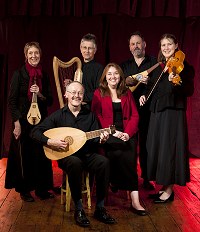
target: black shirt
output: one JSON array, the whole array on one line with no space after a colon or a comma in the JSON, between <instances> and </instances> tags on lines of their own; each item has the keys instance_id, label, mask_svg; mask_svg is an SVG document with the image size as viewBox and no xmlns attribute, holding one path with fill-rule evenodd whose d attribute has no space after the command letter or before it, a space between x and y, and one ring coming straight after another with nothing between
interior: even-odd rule
<instances>
[{"instance_id":1,"label":"black shirt","mask_svg":"<svg viewBox=\"0 0 200 232\"><path fill-rule=\"evenodd\" d=\"M123 131L123 118L122 111L121 102L112 102L113 110L113 114L114 112L113 117L114 117L113 121L115 126L117 130L122 131Z\"/></svg>"},{"instance_id":2,"label":"black shirt","mask_svg":"<svg viewBox=\"0 0 200 232\"><path fill-rule=\"evenodd\" d=\"M167 72L163 73L161 77L152 94L151 98L150 109L152 112L165 110L166 108L175 109L182 109L186 110L187 104L187 97L191 96L193 94L194 90L194 70L192 66L190 65L185 61L184 62L184 68L181 73L180 71L180 76L182 81L180 85L175 85L171 82L168 79L169 73ZM148 89L151 89L157 79L153 78L148 82L146 91L148 92ZM159 70L158 76L160 76L162 70Z\"/></svg>"},{"instance_id":3,"label":"black shirt","mask_svg":"<svg viewBox=\"0 0 200 232\"><path fill-rule=\"evenodd\" d=\"M144 71L148 69L153 66L153 65L157 63L157 61L155 57L150 56L146 55L145 58L140 65L139 67L135 61L134 57L133 57L126 61L121 64L122 69L124 73L125 77L139 73ZM139 99L142 94L143 96L144 91L146 87L146 85L142 83L135 89L135 90L133 93L134 98L136 102L137 107L139 107ZM153 77L154 73L155 72L151 72L148 76L151 78Z\"/></svg>"},{"instance_id":4,"label":"black shirt","mask_svg":"<svg viewBox=\"0 0 200 232\"><path fill-rule=\"evenodd\" d=\"M92 61L85 63L83 63L82 71L83 73L83 78L82 82L84 86L85 90L84 99L84 101L90 104L91 104L92 99L94 91L99 87L99 80L102 74L103 70L103 66L95 61L96 60L92 60Z\"/></svg>"},{"instance_id":5,"label":"black shirt","mask_svg":"<svg viewBox=\"0 0 200 232\"><path fill-rule=\"evenodd\" d=\"M53 113L40 124L33 129L31 135L32 138L40 142L40 143L47 144L48 137L47 137L42 133L46 131L46 130L58 127L70 127L79 129L85 132L91 131L99 129L98 123L96 118L95 115L83 106L82 106L81 110L77 116L76 118L73 113L69 110L68 106L65 106L65 107ZM88 140L85 144L76 154L86 154L95 152L99 138L95 138L97 139Z\"/></svg>"}]
</instances>

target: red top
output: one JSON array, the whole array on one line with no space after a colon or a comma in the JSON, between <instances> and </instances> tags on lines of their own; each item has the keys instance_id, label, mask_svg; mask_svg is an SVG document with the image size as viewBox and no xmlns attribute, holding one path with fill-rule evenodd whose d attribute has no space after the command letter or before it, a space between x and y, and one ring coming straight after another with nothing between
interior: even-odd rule
<instances>
[{"instance_id":1,"label":"red top","mask_svg":"<svg viewBox=\"0 0 200 232\"><path fill-rule=\"evenodd\" d=\"M138 113L134 99L130 90L128 90L126 95L121 96L121 102L123 118L123 126L124 130L123 132L128 134L131 138L138 130L139 115ZM106 128L113 124L113 113L112 100L110 96L106 96L102 97L98 88L97 90L95 90L92 102L92 111L94 112L98 119L102 128Z\"/></svg>"}]
</instances>

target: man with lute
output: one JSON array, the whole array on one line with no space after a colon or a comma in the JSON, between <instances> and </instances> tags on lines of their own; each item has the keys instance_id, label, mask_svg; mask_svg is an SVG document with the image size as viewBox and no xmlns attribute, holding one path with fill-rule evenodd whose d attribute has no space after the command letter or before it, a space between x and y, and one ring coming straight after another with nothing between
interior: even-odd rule
<instances>
[{"instance_id":1,"label":"man with lute","mask_svg":"<svg viewBox=\"0 0 200 232\"><path fill-rule=\"evenodd\" d=\"M104 199L107 192L109 177L109 162L107 158L101 155L96 152L98 143L105 143L109 136L108 132L106 131L100 134L100 138L89 140L76 152L72 155L59 160L58 161L58 166L68 174L70 188L75 207L75 212L74 217L76 222L79 226L86 227L90 225L90 222L87 218L82 205L82 195L81 191L82 181L82 170L85 168L95 174L96 186L96 194L97 200L94 215L95 218L100 221L107 224L112 224L116 222L106 211L104 207ZM66 106L58 110L48 117L40 124L33 129L32 134L32 138L46 145L59 149L64 150L69 146L68 142L61 139L52 139L42 134L46 131L53 128L62 127L70 127L79 129L85 132L92 131L99 129L97 120L92 112L91 112L82 104L84 95L84 88L82 84L76 81L70 83L66 88L65 97L67 100Z\"/></svg>"}]
</instances>

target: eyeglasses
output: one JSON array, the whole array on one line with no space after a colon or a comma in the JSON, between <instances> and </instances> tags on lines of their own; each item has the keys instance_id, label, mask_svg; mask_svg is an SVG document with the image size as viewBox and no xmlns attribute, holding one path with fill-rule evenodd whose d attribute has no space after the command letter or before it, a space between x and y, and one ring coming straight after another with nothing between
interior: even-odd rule
<instances>
[{"instance_id":1,"label":"eyeglasses","mask_svg":"<svg viewBox=\"0 0 200 232\"><path fill-rule=\"evenodd\" d=\"M72 91L65 91L70 93L74 96L78 95L79 96L83 96L84 94L84 92L80 92Z\"/></svg>"},{"instance_id":2,"label":"eyeglasses","mask_svg":"<svg viewBox=\"0 0 200 232\"><path fill-rule=\"evenodd\" d=\"M90 52L94 50L96 48L92 47L81 46L81 47L83 51L87 51L88 50Z\"/></svg>"}]
</instances>

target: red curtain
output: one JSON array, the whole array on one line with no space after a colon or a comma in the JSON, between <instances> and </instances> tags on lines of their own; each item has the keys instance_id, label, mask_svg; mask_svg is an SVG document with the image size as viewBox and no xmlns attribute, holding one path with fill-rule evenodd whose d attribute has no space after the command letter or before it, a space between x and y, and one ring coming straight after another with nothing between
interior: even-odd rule
<instances>
[{"instance_id":1,"label":"red curtain","mask_svg":"<svg viewBox=\"0 0 200 232\"><path fill-rule=\"evenodd\" d=\"M50 74L54 97L54 105L50 108L49 113L59 108L53 75L52 62L53 56L57 56L62 60L67 61L75 56L81 57L79 49L79 45L81 37L88 32L93 33L98 37L98 50L95 58L104 65L111 61L119 63L129 58L130 54L128 46L128 38L132 31L140 30L143 34L147 43L147 53L157 56L158 50L158 43L161 35L168 32L175 34L179 41L180 48L185 52L187 61L195 68L195 93L188 101L188 119L189 131L190 151L196 155L200 155L200 137L199 133L200 123L200 113L199 109L200 101L200 82L199 78L200 70L199 66L200 62L200 45L199 41L200 35L200 1L196 0L187 0L183 1L177 0L103 0L99 1L95 0L36 0L32 1L24 0L0 0L0 73L1 77L0 88L0 154L7 154L8 150L11 131L11 123L10 114L7 108L7 100L10 81L14 70L19 68L24 62L23 47L26 42L35 40L40 43L43 53L42 62L45 69Z\"/></svg>"},{"instance_id":2,"label":"red curtain","mask_svg":"<svg viewBox=\"0 0 200 232\"><path fill-rule=\"evenodd\" d=\"M120 14L129 16L134 17L144 17L165 16L181 18L197 16L200 16L200 10L199 12L200 2L197 0L186 0L182 1L178 0L108 0L103 0L99 1L95 0L36 0L32 1L26 0L0 0L0 18L14 16L71 16L82 17L90 15L91 16L102 14Z\"/></svg>"}]
</instances>

